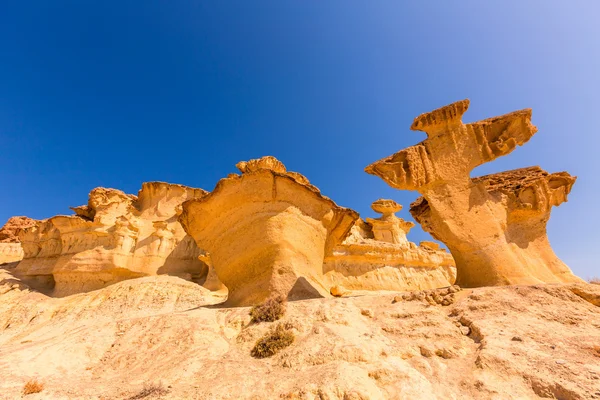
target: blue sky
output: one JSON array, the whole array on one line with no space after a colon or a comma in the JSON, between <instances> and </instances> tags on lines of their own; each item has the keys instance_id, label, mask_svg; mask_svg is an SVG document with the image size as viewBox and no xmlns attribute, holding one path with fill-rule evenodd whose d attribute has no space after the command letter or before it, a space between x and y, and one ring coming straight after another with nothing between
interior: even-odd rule
<instances>
[{"instance_id":1,"label":"blue sky","mask_svg":"<svg viewBox=\"0 0 600 400\"><path fill-rule=\"evenodd\" d=\"M568 202L554 210L549 225L549 237L557 254L581 277L600 275L596 250L600 220L597 212L600 139L596 120L600 107L600 1L479 1L456 2L340 1L315 2L281 1L155 2L104 1L2 2L0 9L0 181L3 191L0 201L0 224L14 214L40 218L70 212L68 207L87 203L87 193L96 186L112 187L136 194L144 181L160 180L212 190L219 179L234 171L237 161L274 154L291 170L301 172L338 204L356 209L364 217L371 216L370 203L379 198L392 198L406 206L399 215L410 220L408 206L419 194L391 189L380 179L362 172L367 164L423 140L425 134L408 130L416 115L467 97L472 104L463 121L468 122L524 108L533 108L533 120L540 132L527 144L506 157L478 168L472 176L535 165L552 172L565 170L579 177ZM429 238L417 227L408 236L415 242Z\"/></svg>"}]
</instances>

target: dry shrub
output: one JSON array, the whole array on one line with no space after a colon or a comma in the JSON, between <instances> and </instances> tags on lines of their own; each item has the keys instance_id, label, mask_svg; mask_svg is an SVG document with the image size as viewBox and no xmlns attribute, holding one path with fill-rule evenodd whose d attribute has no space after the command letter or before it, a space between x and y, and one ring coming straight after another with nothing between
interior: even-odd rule
<instances>
[{"instance_id":1,"label":"dry shrub","mask_svg":"<svg viewBox=\"0 0 600 400\"><path fill-rule=\"evenodd\" d=\"M263 303L259 305L255 306L250 310L250 314L253 322L271 322L275 321L279 319L285 314L286 306L286 299L282 296L276 296L268 299Z\"/></svg>"},{"instance_id":2,"label":"dry shrub","mask_svg":"<svg viewBox=\"0 0 600 400\"><path fill-rule=\"evenodd\" d=\"M289 346L294 342L295 338L294 334L289 330L287 330L283 324L279 323L275 328L270 330L270 331L257 341L255 345L251 351L251 355L256 358L262 358L271 357L279 351Z\"/></svg>"},{"instance_id":3,"label":"dry shrub","mask_svg":"<svg viewBox=\"0 0 600 400\"><path fill-rule=\"evenodd\" d=\"M35 379L30 379L24 386L22 392L23 395L27 395L32 394L39 393L44 389L44 385Z\"/></svg>"},{"instance_id":4,"label":"dry shrub","mask_svg":"<svg viewBox=\"0 0 600 400\"><path fill-rule=\"evenodd\" d=\"M130 397L126 400L136 400L143 399L149 396L162 396L168 394L169 392L163 385L160 381L158 384L153 383L151 384L145 384L142 390L138 393Z\"/></svg>"},{"instance_id":5,"label":"dry shrub","mask_svg":"<svg viewBox=\"0 0 600 400\"><path fill-rule=\"evenodd\" d=\"M589 283L593 284L600 285L600 278L596 277L589 279Z\"/></svg>"}]
</instances>

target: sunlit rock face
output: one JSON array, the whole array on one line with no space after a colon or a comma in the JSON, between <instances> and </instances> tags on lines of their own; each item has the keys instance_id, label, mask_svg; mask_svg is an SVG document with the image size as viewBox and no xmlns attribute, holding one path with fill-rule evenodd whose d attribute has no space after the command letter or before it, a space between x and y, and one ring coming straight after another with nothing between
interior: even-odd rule
<instances>
[{"instance_id":1,"label":"sunlit rock face","mask_svg":"<svg viewBox=\"0 0 600 400\"><path fill-rule=\"evenodd\" d=\"M462 100L416 118L411 129L425 131L429 137L424 141L368 166L366 172L380 177L391 186L398 189L418 191L424 196L411 205L412 216L435 238L445 243L456 260L458 285L469 287L495 285L548 283L581 281L556 256L548 243L546 227L551 208L565 201L575 179L567 173L549 174L536 167L472 179L469 174L475 167L507 154L526 142L536 133L537 129L531 122L531 110L521 110L506 115L468 124L462 122L462 116L469 106L469 100Z\"/></svg>"},{"instance_id":2,"label":"sunlit rock face","mask_svg":"<svg viewBox=\"0 0 600 400\"><path fill-rule=\"evenodd\" d=\"M10 218L2 228L0 228L0 264L9 263L20 261L23 257L23 250L18 238L18 232L23 229L33 226L36 221L30 218L22 216L16 216Z\"/></svg>"},{"instance_id":3,"label":"sunlit rock face","mask_svg":"<svg viewBox=\"0 0 600 400\"><path fill-rule=\"evenodd\" d=\"M76 216L56 216L43 221L36 221L34 226L20 231L19 236L24 252L24 258L14 271L31 282L52 291L59 296L97 289L125 279L150 275L165 274L176 275L189 280L201 281L206 277L208 270L206 264L198 259L202 252L185 232L177 220L181 203L187 200L205 196L207 192L201 189L160 182L143 183L138 196L128 195L117 189L96 188L90 193L87 205L73 208Z\"/></svg>"},{"instance_id":4,"label":"sunlit rock face","mask_svg":"<svg viewBox=\"0 0 600 400\"><path fill-rule=\"evenodd\" d=\"M430 289L449 286L454 283L456 276L456 268L452 256L433 242L424 242L419 246L407 240L407 234L414 224L397 217L393 213L400 211L402 206L392 200L379 199L371 205L375 211L384 214L379 218L368 218L367 221L360 220L354 225L348 238L334 249L324 262L325 281L332 287L332 294L364 290L389 290L396 291Z\"/></svg>"},{"instance_id":5,"label":"sunlit rock face","mask_svg":"<svg viewBox=\"0 0 600 400\"><path fill-rule=\"evenodd\" d=\"M409 247L407 235L414 225L414 223L404 220L394 215L402 209L401 205L392 200L386 199L380 199L371 204L374 211L382 214L381 218L367 218L367 222L372 228L373 235L375 240L399 245L403 247Z\"/></svg>"},{"instance_id":6,"label":"sunlit rock face","mask_svg":"<svg viewBox=\"0 0 600 400\"><path fill-rule=\"evenodd\" d=\"M329 289L323 281L323 262L326 255L347 236L358 215L355 211L338 206L331 200L323 195L300 174L287 171L284 165L272 156L243 162L237 165L243 175L232 175L219 181L214 191L206 196L185 202L180 220L185 229L195 240L198 246L208 251L218 279L229 289L228 304L235 305L255 304L273 295L283 295L290 299L296 299L329 296Z\"/></svg>"}]
</instances>

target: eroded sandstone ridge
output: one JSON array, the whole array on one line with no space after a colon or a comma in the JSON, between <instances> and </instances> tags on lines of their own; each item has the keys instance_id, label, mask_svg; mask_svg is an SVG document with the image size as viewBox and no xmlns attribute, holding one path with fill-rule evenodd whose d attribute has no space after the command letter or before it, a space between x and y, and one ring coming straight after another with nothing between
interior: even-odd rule
<instances>
[{"instance_id":1,"label":"eroded sandstone ridge","mask_svg":"<svg viewBox=\"0 0 600 400\"><path fill-rule=\"evenodd\" d=\"M59 296L97 289L125 279L160 274L177 275L186 279L199 281L206 277L208 270L207 265L198 259L202 252L185 232L177 220L181 203L187 200L206 196L206 191L179 185L160 182L143 183L137 197L115 189L97 188L90 191L88 205L73 208L75 216L57 216L41 221L35 221L31 227L20 230L18 235L24 251L24 258L14 271L30 283L41 288L52 289L54 294Z\"/></svg>"},{"instance_id":2,"label":"eroded sandstone ridge","mask_svg":"<svg viewBox=\"0 0 600 400\"><path fill-rule=\"evenodd\" d=\"M428 139L368 166L366 172L380 177L393 188L418 191L424 196L411 205L411 214L433 236L447 245L457 263L457 284L467 287L494 285L547 283L580 281L552 251L546 233L546 225L552 207L565 201L576 178L565 172L550 174L536 167L471 179L469 174L475 167L507 154L526 142L538 131L531 123L531 110L527 109L464 125L461 119L469 104L469 100L463 100L422 115L414 120L411 129L427 132Z\"/></svg>"},{"instance_id":3,"label":"eroded sandstone ridge","mask_svg":"<svg viewBox=\"0 0 600 400\"><path fill-rule=\"evenodd\" d=\"M76 215L60 215L41 221L20 217L12 218L0 234L0 250L12 253L4 261L20 261L13 272L36 289L57 297L99 289L126 279L162 274L175 275L201 284L210 291L229 291L228 304L255 304L272 295L282 294L292 299L351 294L356 291L428 289L453 285L456 276L454 262L450 254L432 245L418 246L408 241L407 234L414 224L394 215L403 207L392 200L379 199L371 207L382 216L362 221L355 211L338 206L324 195L301 174L289 171L273 156L236 164L242 175L232 174L219 182L214 192L161 182L144 183L137 197L115 189L97 188L90 192L88 204L72 208Z\"/></svg>"},{"instance_id":4,"label":"eroded sandstone ridge","mask_svg":"<svg viewBox=\"0 0 600 400\"><path fill-rule=\"evenodd\" d=\"M349 236L345 241L334 248L333 252L326 257L324 268L326 282L332 286L332 294L339 296L355 290L413 290L438 288L452 285L456 277L455 263L451 255L432 242L423 243L419 246L407 240L407 235L414 224L394 215L402 209L401 205L392 200L380 199L372 203L372 209L383 215L379 218L367 218L366 222L361 219L354 225Z\"/></svg>"},{"instance_id":5,"label":"eroded sandstone ridge","mask_svg":"<svg viewBox=\"0 0 600 400\"><path fill-rule=\"evenodd\" d=\"M15 262L21 260L23 257L23 251L18 238L18 232L23 229L33 226L35 224L35 220L22 216L16 216L10 218L4 226L0 230L0 264Z\"/></svg>"},{"instance_id":6,"label":"eroded sandstone ridge","mask_svg":"<svg viewBox=\"0 0 600 400\"><path fill-rule=\"evenodd\" d=\"M322 281L324 257L348 235L358 215L355 211L337 206L333 201L326 197L301 174L287 171L284 165L273 157L269 156L236 164L242 175L233 174L219 181L213 192L203 197L183 202L183 212L179 219L187 233L194 238L199 247L209 252L212 264L219 279L229 290L228 303L233 305L254 304L274 294L280 294L292 299L327 296L329 291Z\"/></svg>"}]
</instances>

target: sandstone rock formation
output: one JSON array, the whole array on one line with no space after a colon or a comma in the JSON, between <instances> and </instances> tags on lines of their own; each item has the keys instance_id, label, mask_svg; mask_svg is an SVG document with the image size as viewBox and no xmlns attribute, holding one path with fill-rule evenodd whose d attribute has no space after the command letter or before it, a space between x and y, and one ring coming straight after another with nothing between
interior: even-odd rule
<instances>
[{"instance_id":1,"label":"sandstone rock formation","mask_svg":"<svg viewBox=\"0 0 600 400\"><path fill-rule=\"evenodd\" d=\"M233 174L219 181L213 192L203 197L183 202L183 212L179 219L187 233L193 237L199 247L209 252L212 264L219 279L229 290L228 304L235 305L255 304L272 295L284 295L290 299L329 296L329 288L323 285L323 259L336 245L345 239L358 216L355 211L337 206L333 201L323 195L300 174L288 172L283 164L273 157L264 158L237 163L242 175Z\"/></svg>"},{"instance_id":2,"label":"sandstone rock formation","mask_svg":"<svg viewBox=\"0 0 600 400\"><path fill-rule=\"evenodd\" d=\"M0 264L9 263L19 261L23 258L23 250L18 238L18 232L23 229L33 226L35 224L35 220L27 217L19 216L15 216L10 218L4 226L0 230Z\"/></svg>"},{"instance_id":3,"label":"sandstone rock formation","mask_svg":"<svg viewBox=\"0 0 600 400\"><path fill-rule=\"evenodd\" d=\"M115 189L97 188L91 191L87 205L73 208L76 216L56 216L43 221L36 221L34 226L21 230L19 235L24 251L24 258L14 271L34 286L51 290L58 296L97 289L122 280L150 275L163 274L176 275L191 280L202 281L208 273L207 265L198 259L202 252L185 232L177 220L180 204L184 201L205 196L207 192L201 189L160 182L145 182L137 197Z\"/></svg>"},{"instance_id":4,"label":"sandstone rock formation","mask_svg":"<svg viewBox=\"0 0 600 400\"><path fill-rule=\"evenodd\" d=\"M565 201L575 179L566 173L548 174L536 167L473 179L469 175L475 167L507 154L530 139L537 130L531 123L531 110L523 110L473 123L463 124L461 119L469 104L469 100L463 100L422 115L415 119L410 129L427 132L428 139L368 166L366 172L380 177L394 188L419 191L424 197L411 205L411 212L417 221L433 236L447 245L455 259L458 271L457 284L467 287L514 284L531 284L545 282L573 282L580 281L552 251L546 235L546 226L551 208Z\"/></svg>"},{"instance_id":5,"label":"sandstone rock formation","mask_svg":"<svg viewBox=\"0 0 600 400\"><path fill-rule=\"evenodd\" d=\"M393 213L400 211L402 206L392 200L379 199L372 204L373 210L384 215L380 218L367 218L367 223L361 219L354 225L349 236L345 241L334 248L332 253L326 257L324 266L325 280L332 288L330 293L336 296L349 295L357 291L372 290L411 290L430 289L449 286L455 282L456 270L452 255L430 245L420 246L408 241L406 235L414 224L397 217Z\"/></svg>"},{"instance_id":6,"label":"sandstone rock formation","mask_svg":"<svg viewBox=\"0 0 600 400\"><path fill-rule=\"evenodd\" d=\"M379 199L372 204L372 209L376 212L381 213L383 217L376 219L367 217L367 221L372 227L373 234L376 240L405 246L409 246L407 235L411 228L414 227L414 223L396 217L394 214L402 209L401 205L392 200L384 199Z\"/></svg>"}]
</instances>

